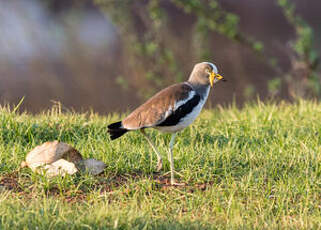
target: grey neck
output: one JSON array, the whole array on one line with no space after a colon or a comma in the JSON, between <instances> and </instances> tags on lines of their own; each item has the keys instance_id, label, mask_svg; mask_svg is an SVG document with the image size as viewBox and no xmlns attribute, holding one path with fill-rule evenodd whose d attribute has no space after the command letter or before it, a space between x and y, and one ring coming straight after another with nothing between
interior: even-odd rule
<instances>
[{"instance_id":1,"label":"grey neck","mask_svg":"<svg viewBox=\"0 0 321 230\"><path fill-rule=\"evenodd\" d=\"M206 84L201 84L190 81L187 81L188 84L200 95L202 99L206 99L208 95L210 87L210 85Z\"/></svg>"}]
</instances>

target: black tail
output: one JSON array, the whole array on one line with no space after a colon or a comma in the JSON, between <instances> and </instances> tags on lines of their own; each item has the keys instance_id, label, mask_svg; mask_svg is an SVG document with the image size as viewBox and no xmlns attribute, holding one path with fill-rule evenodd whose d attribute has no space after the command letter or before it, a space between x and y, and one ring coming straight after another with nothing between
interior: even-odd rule
<instances>
[{"instance_id":1,"label":"black tail","mask_svg":"<svg viewBox=\"0 0 321 230\"><path fill-rule=\"evenodd\" d=\"M127 132L130 131L124 128L121 128L122 125L120 120L119 122L113 123L109 125L108 126L108 132L110 135L111 140L117 139L117 138L122 136L123 135Z\"/></svg>"}]
</instances>

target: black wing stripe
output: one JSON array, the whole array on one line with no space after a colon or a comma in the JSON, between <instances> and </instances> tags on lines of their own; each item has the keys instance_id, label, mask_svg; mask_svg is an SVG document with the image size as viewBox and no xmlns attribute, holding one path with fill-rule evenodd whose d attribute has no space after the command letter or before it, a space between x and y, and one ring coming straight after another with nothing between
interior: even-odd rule
<instances>
[{"instance_id":1,"label":"black wing stripe","mask_svg":"<svg viewBox=\"0 0 321 230\"><path fill-rule=\"evenodd\" d=\"M200 101L201 97L199 96L201 95L195 94L191 99L187 101L179 107L169 116L162 122L156 126L174 126L178 124L182 118L193 111L194 107L196 107Z\"/></svg>"}]
</instances>

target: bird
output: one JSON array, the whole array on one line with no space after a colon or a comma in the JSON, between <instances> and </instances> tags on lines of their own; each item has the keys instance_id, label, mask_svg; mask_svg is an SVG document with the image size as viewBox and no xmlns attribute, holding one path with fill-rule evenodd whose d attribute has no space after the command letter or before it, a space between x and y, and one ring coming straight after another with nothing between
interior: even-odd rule
<instances>
[{"instance_id":1,"label":"bird","mask_svg":"<svg viewBox=\"0 0 321 230\"><path fill-rule=\"evenodd\" d=\"M171 185L180 185L175 181L174 171L173 148L177 132L181 131L192 123L200 113L208 97L210 90L219 80L226 81L218 72L216 65L210 62L202 62L195 65L187 81L171 85L157 93L133 111L126 117L122 120L108 125L108 132L112 141L122 136L129 131L135 131L139 130L145 138L157 156L157 171L161 170L163 165L162 156L151 139L144 129L153 128L165 133L172 133L169 145L168 159L170 164Z\"/></svg>"}]
</instances>

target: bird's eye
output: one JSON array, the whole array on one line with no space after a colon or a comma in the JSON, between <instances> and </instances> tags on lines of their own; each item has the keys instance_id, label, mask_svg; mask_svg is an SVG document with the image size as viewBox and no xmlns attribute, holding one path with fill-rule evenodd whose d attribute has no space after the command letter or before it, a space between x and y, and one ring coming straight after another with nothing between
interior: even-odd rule
<instances>
[{"instance_id":1,"label":"bird's eye","mask_svg":"<svg viewBox=\"0 0 321 230\"><path fill-rule=\"evenodd\" d=\"M209 68L206 68L205 71L206 73L210 74L211 72Z\"/></svg>"}]
</instances>

